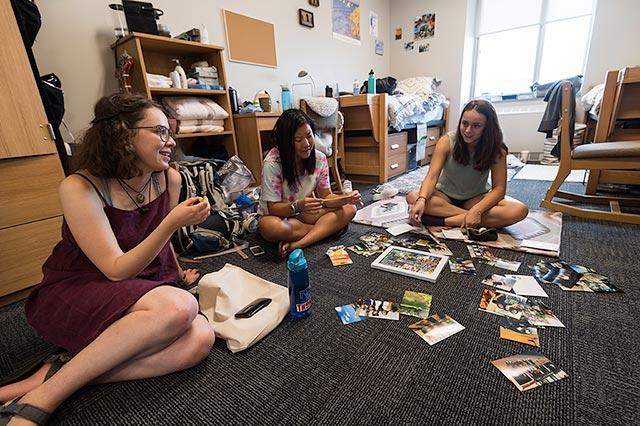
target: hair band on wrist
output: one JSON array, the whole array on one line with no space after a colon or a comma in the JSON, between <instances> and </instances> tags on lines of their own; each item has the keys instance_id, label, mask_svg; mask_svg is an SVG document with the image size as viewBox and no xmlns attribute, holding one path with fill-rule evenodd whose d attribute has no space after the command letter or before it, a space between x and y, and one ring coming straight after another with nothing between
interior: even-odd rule
<instances>
[{"instance_id":1,"label":"hair band on wrist","mask_svg":"<svg viewBox=\"0 0 640 426\"><path fill-rule=\"evenodd\" d=\"M427 197L423 196L418 196L416 200L416 202L420 199L424 199L426 203L427 200Z\"/></svg>"}]
</instances>

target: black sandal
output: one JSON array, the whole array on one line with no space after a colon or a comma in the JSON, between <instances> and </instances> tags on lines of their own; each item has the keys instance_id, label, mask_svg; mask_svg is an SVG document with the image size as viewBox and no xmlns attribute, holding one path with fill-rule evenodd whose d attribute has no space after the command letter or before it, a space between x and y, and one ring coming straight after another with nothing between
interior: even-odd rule
<instances>
[{"instance_id":1,"label":"black sandal","mask_svg":"<svg viewBox=\"0 0 640 426\"><path fill-rule=\"evenodd\" d=\"M6 405L0 407L0 426L4 426L8 424L13 417L17 416L33 422L38 425L44 425L48 420L52 413L47 412L42 409L32 405L19 403L14 400Z\"/></svg>"}]
</instances>

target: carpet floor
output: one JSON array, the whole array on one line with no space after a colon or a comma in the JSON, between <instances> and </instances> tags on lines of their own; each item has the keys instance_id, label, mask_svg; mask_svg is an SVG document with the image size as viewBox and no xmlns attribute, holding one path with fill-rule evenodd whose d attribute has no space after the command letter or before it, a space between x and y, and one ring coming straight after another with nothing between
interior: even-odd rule
<instances>
[{"instance_id":1,"label":"carpet floor","mask_svg":"<svg viewBox=\"0 0 640 426\"><path fill-rule=\"evenodd\" d=\"M222 340L217 340L207 359L195 368L158 378L105 385L87 386L76 393L55 412L50 425L108 424L112 425L289 424L373 424L392 423L402 425L444 424L541 425L635 425L640 408L640 332L637 324L640 312L637 260L640 256L640 227L564 216L561 257L596 269L625 293L606 294L572 293L553 287L544 287L550 297L545 301L567 327L540 330L541 352L569 375L567 379L525 392L518 391L489 361L529 351L528 346L498 338L498 317L477 310L485 274L506 272L477 262L478 276L459 276L445 268L435 284L369 268L373 259L351 254L354 264L333 268L325 252L330 245L351 243L371 228L355 224L341 237L330 238L304 251L309 261L313 292L313 315L298 322L287 317L272 333L244 353L230 354ZM416 320L402 315L399 322L371 319L345 326L338 320L333 308L361 297L398 301L407 289L433 294L432 311L446 313L466 327L463 331L431 347L406 327ZM21 302L0 309L0 378L9 376L51 348L27 326ZM235 254L202 262L197 266L204 272L216 271L228 261L275 283L286 284L286 264L278 259L276 247L252 236L251 241L263 245L267 254L243 260ZM536 208L548 186L548 182L514 180L509 183L509 194ZM543 257L496 249L496 256L522 261L519 274L528 274L528 267ZM467 255L465 244L449 240L448 245L455 255ZM369 200L371 186L357 186ZM583 185L573 183L568 187L579 190Z\"/></svg>"}]
</instances>

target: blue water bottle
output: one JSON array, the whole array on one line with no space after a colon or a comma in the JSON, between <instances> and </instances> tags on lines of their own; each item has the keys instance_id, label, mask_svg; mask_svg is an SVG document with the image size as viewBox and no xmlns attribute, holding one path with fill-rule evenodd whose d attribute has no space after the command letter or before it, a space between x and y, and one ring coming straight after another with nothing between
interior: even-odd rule
<instances>
[{"instance_id":1,"label":"blue water bottle","mask_svg":"<svg viewBox=\"0 0 640 426\"><path fill-rule=\"evenodd\" d=\"M288 286L290 301L290 313L293 318L297 319L301 319L310 315L312 311L311 305L312 301L307 262L301 249L295 249L290 253L288 263Z\"/></svg>"},{"instance_id":2,"label":"blue water bottle","mask_svg":"<svg viewBox=\"0 0 640 426\"><path fill-rule=\"evenodd\" d=\"M371 94L375 94L376 92L376 83L375 78L374 71L371 69L368 75L367 88L367 93Z\"/></svg>"},{"instance_id":3,"label":"blue water bottle","mask_svg":"<svg viewBox=\"0 0 640 426\"><path fill-rule=\"evenodd\" d=\"M283 112L287 110L292 108L292 104L291 93L289 88L287 84L282 84L281 87L281 100L282 108Z\"/></svg>"}]
</instances>

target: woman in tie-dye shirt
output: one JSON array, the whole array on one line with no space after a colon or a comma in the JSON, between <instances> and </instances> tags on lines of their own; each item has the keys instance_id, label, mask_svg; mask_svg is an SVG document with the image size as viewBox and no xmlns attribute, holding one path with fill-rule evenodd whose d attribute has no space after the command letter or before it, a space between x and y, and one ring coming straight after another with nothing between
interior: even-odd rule
<instances>
[{"instance_id":1,"label":"woman in tie-dye shirt","mask_svg":"<svg viewBox=\"0 0 640 426\"><path fill-rule=\"evenodd\" d=\"M294 248L303 248L328 236L344 230L356 212L355 205L361 202L360 194L356 190L346 197L333 194L330 188L328 163L325 155L314 149L314 122L303 111L291 109L284 112L277 121L273 131L276 146L267 153L263 165L259 230L265 240L279 243L279 253L284 259Z\"/></svg>"}]
</instances>

